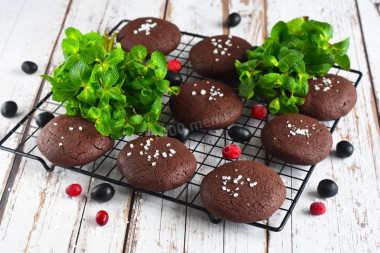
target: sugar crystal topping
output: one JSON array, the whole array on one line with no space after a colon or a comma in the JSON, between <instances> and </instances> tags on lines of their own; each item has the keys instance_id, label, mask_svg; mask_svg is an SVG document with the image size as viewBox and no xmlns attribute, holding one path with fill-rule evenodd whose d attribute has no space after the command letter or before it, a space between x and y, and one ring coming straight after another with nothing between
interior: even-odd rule
<instances>
[{"instance_id":1,"label":"sugar crystal topping","mask_svg":"<svg viewBox=\"0 0 380 253\"><path fill-rule=\"evenodd\" d=\"M330 78L322 77L322 79L321 83L318 83L314 85L314 90L318 91L320 90L324 92L328 91L329 90L333 87L332 82L332 80ZM314 77L313 80L317 80L319 78ZM337 81L336 83L338 84L341 82ZM335 79L333 78L332 78L333 80ZM338 91L340 90L335 90Z\"/></svg>"},{"instance_id":2,"label":"sugar crystal topping","mask_svg":"<svg viewBox=\"0 0 380 253\"><path fill-rule=\"evenodd\" d=\"M150 35L150 33L151 29L152 29L157 26L157 23L156 22L152 23L152 19L148 19L144 21L146 21L146 23L141 24L139 28L136 30L134 30L134 34L136 34L140 32L144 32L145 30L145 35Z\"/></svg>"},{"instance_id":3,"label":"sugar crystal topping","mask_svg":"<svg viewBox=\"0 0 380 253\"><path fill-rule=\"evenodd\" d=\"M222 183L222 187L221 185L222 190L228 192L230 196L237 197L239 196L238 190L239 192L241 186L242 188L245 180L249 182L252 180L249 177L245 179L244 178L242 175L238 175L237 177L232 179L233 177L224 175L224 176L221 177ZM247 183L245 187L249 187L251 188L257 185L257 182ZM237 171L236 168L235 171Z\"/></svg>"},{"instance_id":4,"label":"sugar crystal topping","mask_svg":"<svg viewBox=\"0 0 380 253\"><path fill-rule=\"evenodd\" d=\"M232 41L231 43L232 36L230 35L228 35L228 39L227 40L223 42L223 39L219 39L217 40L214 38L211 39L211 43L215 48L214 47L213 52L215 55L219 55L224 56L224 55L231 56L230 52L226 54L226 51L229 49L227 48L232 46ZM221 61L220 60L217 56L215 59L215 62ZM219 49L221 50L218 50Z\"/></svg>"}]
</instances>

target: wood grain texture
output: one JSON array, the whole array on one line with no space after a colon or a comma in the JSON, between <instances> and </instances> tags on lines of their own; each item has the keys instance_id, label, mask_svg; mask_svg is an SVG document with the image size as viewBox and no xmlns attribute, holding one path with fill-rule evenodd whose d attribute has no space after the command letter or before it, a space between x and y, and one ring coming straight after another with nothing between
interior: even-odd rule
<instances>
[{"instance_id":1,"label":"wood grain texture","mask_svg":"<svg viewBox=\"0 0 380 253\"><path fill-rule=\"evenodd\" d=\"M1 12L0 19L1 24L0 31L2 35L0 41L0 75L2 79L0 97L0 104L6 101L11 100L16 101L18 105L18 112L14 118L6 119L2 117L0 131L0 138L3 138L7 132L17 124L24 116L30 110L41 83L41 79L38 74L43 74L46 68L62 22L69 2L68 0L58 1L54 6L47 6L47 1L39 1L34 3L23 1L0 1L0 8ZM14 157L14 155L7 152L0 152L0 159L2 163L0 171L0 193L2 194L5 187ZM31 75L24 74L21 69L21 64L26 60L30 60L36 62L39 68L37 72ZM6 143L10 147L15 148L21 138L15 138ZM49 26L44 25L49 22ZM38 8L39 12L35 12Z\"/></svg>"},{"instance_id":2,"label":"wood grain texture","mask_svg":"<svg viewBox=\"0 0 380 253\"><path fill-rule=\"evenodd\" d=\"M365 51L369 69L369 73L372 80L370 80L374 91L374 97L375 103L377 107L377 117L380 125L380 64L380 50L378 45L380 40L380 35L378 25L380 25L380 12L379 3L376 5L368 1L356 1L358 9L358 13L360 17L361 25L363 36L363 42L365 46L366 51Z\"/></svg>"}]
</instances>

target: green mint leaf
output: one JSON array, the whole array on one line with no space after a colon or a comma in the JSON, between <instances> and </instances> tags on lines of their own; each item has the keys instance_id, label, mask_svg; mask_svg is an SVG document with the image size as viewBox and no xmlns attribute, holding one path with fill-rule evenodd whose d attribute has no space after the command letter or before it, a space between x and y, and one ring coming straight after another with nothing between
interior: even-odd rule
<instances>
[{"instance_id":1,"label":"green mint leaf","mask_svg":"<svg viewBox=\"0 0 380 253\"><path fill-rule=\"evenodd\" d=\"M240 75L239 79L241 83L240 83L238 91L239 91L240 96L244 97L248 99L254 96L254 88L255 84L253 80L251 79L251 75L247 70Z\"/></svg>"},{"instance_id":2,"label":"green mint leaf","mask_svg":"<svg viewBox=\"0 0 380 253\"><path fill-rule=\"evenodd\" d=\"M162 104L161 99L157 98L154 102L151 107L150 112L152 112L158 115L160 115L161 110L162 108Z\"/></svg>"},{"instance_id":3,"label":"green mint leaf","mask_svg":"<svg viewBox=\"0 0 380 253\"><path fill-rule=\"evenodd\" d=\"M142 115L137 114L135 115L134 115L128 119L128 122L133 125L137 124L141 124L143 122L143 118Z\"/></svg>"},{"instance_id":4,"label":"green mint leaf","mask_svg":"<svg viewBox=\"0 0 380 253\"><path fill-rule=\"evenodd\" d=\"M289 98L282 94L281 95L279 98L280 106L280 112L284 114L293 113L297 113L299 112L298 108L295 104L290 102L288 104Z\"/></svg>"},{"instance_id":5,"label":"green mint leaf","mask_svg":"<svg viewBox=\"0 0 380 253\"><path fill-rule=\"evenodd\" d=\"M100 117L101 115L101 110L98 108L93 106L93 107L90 108L88 112L89 117L94 118L92 119L96 119Z\"/></svg>"},{"instance_id":6,"label":"green mint leaf","mask_svg":"<svg viewBox=\"0 0 380 253\"><path fill-rule=\"evenodd\" d=\"M144 105L146 105L152 103L154 99L152 90L151 89L143 88L140 94L139 99L140 97L140 102Z\"/></svg>"},{"instance_id":7,"label":"green mint leaf","mask_svg":"<svg viewBox=\"0 0 380 253\"><path fill-rule=\"evenodd\" d=\"M48 76L44 74L40 75L40 76L52 84L56 82L55 78Z\"/></svg>"},{"instance_id":8,"label":"green mint leaf","mask_svg":"<svg viewBox=\"0 0 380 253\"><path fill-rule=\"evenodd\" d=\"M288 39L289 35L289 30L285 22L281 21L278 21L274 26L271 31L271 38L280 43L285 40Z\"/></svg>"},{"instance_id":9,"label":"green mint leaf","mask_svg":"<svg viewBox=\"0 0 380 253\"><path fill-rule=\"evenodd\" d=\"M83 50L81 55L80 56L80 60L81 60L87 64L92 64L96 59L96 53L93 49L89 48L87 48Z\"/></svg>"},{"instance_id":10,"label":"green mint leaf","mask_svg":"<svg viewBox=\"0 0 380 253\"><path fill-rule=\"evenodd\" d=\"M106 58L103 63L103 68L107 71L110 66L114 66L116 65L124 60L124 51L121 49L117 48L109 52Z\"/></svg>"},{"instance_id":11,"label":"green mint leaf","mask_svg":"<svg viewBox=\"0 0 380 253\"><path fill-rule=\"evenodd\" d=\"M167 64L165 56L159 51L154 51L151 56L151 58L148 63L148 66L152 67L154 70L156 78L161 79L162 79L166 76L167 70Z\"/></svg>"},{"instance_id":12,"label":"green mint leaf","mask_svg":"<svg viewBox=\"0 0 380 253\"><path fill-rule=\"evenodd\" d=\"M68 38L76 40L81 40L83 38L83 34L78 30L72 27L70 27L65 30L65 33L67 37Z\"/></svg>"},{"instance_id":13,"label":"green mint leaf","mask_svg":"<svg viewBox=\"0 0 380 253\"><path fill-rule=\"evenodd\" d=\"M91 67L82 61L78 61L72 68L69 75L71 81L77 86L85 86L89 80L91 75Z\"/></svg>"},{"instance_id":14,"label":"green mint leaf","mask_svg":"<svg viewBox=\"0 0 380 253\"><path fill-rule=\"evenodd\" d=\"M119 78L119 74L117 68L113 66L111 66L107 71L103 71L101 75L101 82L103 85L103 87L108 88L114 86L117 82Z\"/></svg>"},{"instance_id":15,"label":"green mint leaf","mask_svg":"<svg viewBox=\"0 0 380 253\"><path fill-rule=\"evenodd\" d=\"M278 62L276 58L274 56L268 55L264 57L263 58L263 62L264 66L268 68L278 66Z\"/></svg>"},{"instance_id":16,"label":"green mint leaf","mask_svg":"<svg viewBox=\"0 0 380 253\"><path fill-rule=\"evenodd\" d=\"M52 89L53 94L52 99L58 102L64 102L70 99L76 94L76 90L68 90L60 89L59 87L53 86Z\"/></svg>"},{"instance_id":17,"label":"green mint leaf","mask_svg":"<svg viewBox=\"0 0 380 253\"><path fill-rule=\"evenodd\" d=\"M180 91L180 87L176 86L173 86L169 87L168 91L168 95L178 95Z\"/></svg>"},{"instance_id":18,"label":"green mint leaf","mask_svg":"<svg viewBox=\"0 0 380 253\"><path fill-rule=\"evenodd\" d=\"M308 80L308 79L314 77L312 76L303 74L299 74L298 77L298 81L297 81L300 85L299 91L298 89L294 94L297 96L304 97L308 94L309 89Z\"/></svg>"},{"instance_id":19,"label":"green mint leaf","mask_svg":"<svg viewBox=\"0 0 380 253\"><path fill-rule=\"evenodd\" d=\"M248 50L247 51L248 60L258 59L262 59L264 55L263 53L263 49L259 47L259 48L256 49L252 51ZM238 68L239 66L234 65ZM235 61L239 62L238 60Z\"/></svg>"},{"instance_id":20,"label":"green mint leaf","mask_svg":"<svg viewBox=\"0 0 380 253\"><path fill-rule=\"evenodd\" d=\"M284 62L288 65L291 66L297 62L302 61L302 60L304 56L301 52L298 51L293 49L289 49L285 47L282 47L278 56L280 61Z\"/></svg>"},{"instance_id":21,"label":"green mint leaf","mask_svg":"<svg viewBox=\"0 0 380 253\"><path fill-rule=\"evenodd\" d=\"M144 121L143 120L141 124L138 124L134 125L135 133L141 133L146 131L147 129L147 123Z\"/></svg>"},{"instance_id":22,"label":"green mint leaf","mask_svg":"<svg viewBox=\"0 0 380 253\"><path fill-rule=\"evenodd\" d=\"M308 34L313 34L322 35L326 41L332 38L333 37L333 33L332 28L330 24L313 20L308 20L310 21L306 21L302 26L302 30Z\"/></svg>"},{"instance_id":23,"label":"green mint leaf","mask_svg":"<svg viewBox=\"0 0 380 253\"><path fill-rule=\"evenodd\" d=\"M86 103L93 106L95 105L97 101L97 97L96 97L94 89L90 86L86 86L77 97L77 99Z\"/></svg>"},{"instance_id":24,"label":"green mint leaf","mask_svg":"<svg viewBox=\"0 0 380 253\"><path fill-rule=\"evenodd\" d=\"M276 99L273 99L269 105L269 107L270 113L275 114L277 114L278 113L280 109L280 105L279 98L274 98Z\"/></svg>"},{"instance_id":25,"label":"green mint leaf","mask_svg":"<svg viewBox=\"0 0 380 253\"><path fill-rule=\"evenodd\" d=\"M77 116L80 112L80 104L78 100L74 98L70 98L69 100L64 103L65 108L66 110L66 114L69 116Z\"/></svg>"},{"instance_id":26,"label":"green mint leaf","mask_svg":"<svg viewBox=\"0 0 380 253\"><path fill-rule=\"evenodd\" d=\"M104 61L107 55L107 53L105 49L104 50L104 45L102 44L95 44L89 47L94 51L96 58L96 59L99 63L99 61Z\"/></svg>"},{"instance_id":27,"label":"green mint leaf","mask_svg":"<svg viewBox=\"0 0 380 253\"><path fill-rule=\"evenodd\" d=\"M127 125L124 125L123 131L125 135L130 136L135 132L135 128L131 125L129 124L125 124Z\"/></svg>"},{"instance_id":28,"label":"green mint leaf","mask_svg":"<svg viewBox=\"0 0 380 253\"><path fill-rule=\"evenodd\" d=\"M281 74L281 79L282 87L292 93L297 92L299 92L300 88L300 84L299 83L295 81L295 79L289 76Z\"/></svg>"},{"instance_id":29,"label":"green mint leaf","mask_svg":"<svg viewBox=\"0 0 380 253\"><path fill-rule=\"evenodd\" d=\"M160 80L158 81L157 82L157 88L160 92L164 93L169 87L170 83L170 81L166 80Z\"/></svg>"},{"instance_id":30,"label":"green mint leaf","mask_svg":"<svg viewBox=\"0 0 380 253\"><path fill-rule=\"evenodd\" d=\"M350 42L349 38L346 39L340 42L332 44L331 47L331 52L334 54L341 56L345 55L347 53L350 43Z\"/></svg>"},{"instance_id":31,"label":"green mint leaf","mask_svg":"<svg viewBox=\"0 0 380 253\"><path fill-rule=\"evenodd\" d=\"M140 45L139 45L132 47L131 52L131 54L132 58L138 61L142 61L146 58L147 54L147 50L144 46Z\"/></svg>"},{"instance_id":32,"label":"green mint leaf","mask_svg":"<svg viewBox=\"0 0 380 253\"><path fill-rule=\"evenodd\" d=\"M101 45L104 46L104 42L103 35L102 37L99 33L93 32L91 32L86 34L85 33L84 37L87 41L88 42L93 42Z\"/></svg>"},{"instance_id":33,"label":"green mint leaf","mask_svg":"<svg viewBox=\"0 0 380 253\"><path fill-rule=\"evenodd\" d=\"M302 30L302 25L303 25L305 21L303 17L298 17L286 23L290 34L297 34L301 32Z\"/></svg>"},{"instance_id":34,"label":"green mint leaf","mask_svg":"<svg viewBox=\"0 0 380 253\"><path fill-rule=\"evenodd\" d=\"M150 130L155 133L159 136L163 136L165 133L165 128L161 126L154 122L148 122L147 125L149 130Z\"/></svg>"},{"instance_id":35,"label":"green mint leaf","mask_svg":"<svg viewBox=\"0 0 380 253\"><path fill-rule=\"evenodd\" d=\"M342 56L337 56L335 57L335 61L339 66L340 67L345 70L350 70L350 60L349 58L346 54Z\"/></svg>"},{"instance_id":36,"label":"green mint leaf","mask_svg":"<svg viewBox=\"0 0 380 253\"><path fill-rule=\"evenodd\" d=\"M67 39L63 39L61 47L62 47L63 52L69 55L74 54L76 54L79 50L79 42L76 40L69 38L65 38Z\"/></svg>"},{"instance_id":37,"label":"green mint leaf","mask_svg":"<svg viewBox=\"0 0 380 253\"><path fill-rule=\"evenodd\" d=\"M260 78L259 83L261 86L267 89L269 89L275 87L277 87L276 88L281 86L281 81L279 80L280 78L280 74L276 73L270 73L266 74Z\"/></svg>"}]
</instances>

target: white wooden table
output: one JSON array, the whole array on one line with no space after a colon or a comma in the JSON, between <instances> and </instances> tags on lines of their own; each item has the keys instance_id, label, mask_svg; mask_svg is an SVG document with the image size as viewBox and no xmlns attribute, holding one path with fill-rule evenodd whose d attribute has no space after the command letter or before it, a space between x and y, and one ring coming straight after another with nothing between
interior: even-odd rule
<instances>
[{"instance_id":1,"label":"white wooden table","mask_svg":"<svg viewBox=\"0 0 380 253\"><path fill-rule=\"evenodd\" d=\"M0 139L50 90L50 84L43 82L38 74L49 73L63 60L60 47L65 28L72 26L84 32L109 30L121 20L147 16L164 18L176 24L183 31L206 35L230 34L242 37L254 44L261 44L273 25L280 20L289 20L295 17L304 16L331 23L334 29L335 41L351 37L351 45L348 52L353 68L363 72L363 77L358 89L358 101L356 106L339 124L333 135L334 145L342 139L349 140L355 147L354 155L346 159L337 158L334 154L334 147L331 155L317 166L289 221L282 232L268 232L262 229L246 225L227 222L215 225L207 221L203 213L164 200L143 194L137 194L133 201L129 189L116 186L116 196L109 202L101 204L92 201L88 194L89 190L100 182L83 175L61 169L47 174L39 163L4 151L0 151L0 252L234 252L380 252L380 219L378 213L380 209L380 143L379 139L380 51L378 47L380 39L380 8L371 0L306 1L302 0L223 0L219 1L203 0L184 1L178 0L141 0L137 1L103 0L1 0L0 8L0 103L9 100L17 101L20 111L14 119L0 119ZM316 189L319 181L326 178L334 179L339 185L339 194L327 202L327 213L321 216L311 216L308 211L309 205L317 198ZM230 12L239 12L242 17L241 25L230 29L223 27L222 23ZM70 199L64 193L66 186L74 182L81 183L84 192L78 198ZM98 227L94 220L95 213L102 209L108 210L111 219L105 227ZM27 59L36 62L39 67L37 74L27 75L20 70L21 63ZM132 216L128 221L130 208ZM15 144L21 140L16 138Z\"/></svg>"}]
</instances>

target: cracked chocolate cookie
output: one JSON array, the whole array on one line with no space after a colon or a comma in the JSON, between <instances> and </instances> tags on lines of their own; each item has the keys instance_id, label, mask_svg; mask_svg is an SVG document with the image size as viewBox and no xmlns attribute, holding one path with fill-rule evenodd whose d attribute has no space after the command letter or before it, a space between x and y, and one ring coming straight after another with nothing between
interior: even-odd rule
<instances>
[{"instance_id":1,"label":"cracked chocolate cookie","mask_svg":"<svg viewBox=\"0 0 380 253\"><path fill-rule=\"evenodd\" d=\"M349 113L356 103L357 99L357 93L353 84L347 79L337 75L328 74L323 77L315 77L309 80L309 92L305 98L305 102L301 107L299 105L300 113L304 114L319 120L335 120Z\"/></svg>"},{"instance_id":2,"label":"cracked chocolate cookie","mask_svg":"<svg viewBox=\"0 0 380 253\"><path fill-rule=\"evenodd\" d=\"M247 55L246 50L251 50L252 46L250 43L238 37L229 35L220 35L207 38L199 42L190 49L189 56L190 62L196 72L202 76L220 79L226 79L230 80L235 79L238 77L235 67L235 61L236 59L242 62L247 61Z\"/></svg>"},{"instance_id":3,"label":"cracked chocolate cookie","mask_svg":"<svg viewBox=\"0 0 380 253\"><path fill-rule=\"evenodd\" d=\"M180 93L177 95L172 95L169 102L171 110L176 120L184 124L192 130L203 129L219 129L224 128L230 125L234 122L241 116L243 108L243 104L239 96L233 88L225 84L210 80L198 80L184 84L180 88Z\"/></svg>"},{"instance_id":4,"label":"cracked chocolate cookie","mask_svg":"<svg viewBox=\"0 0 380 253\"><path fill-rule=\"evenodd\" d=\"M313 165L325 159L329 154L333 143L332 136L330 132L325 125L317 120L301 114L285 114L275 118L266 123L261 133L261 140L264 147L269 154L279 159L292 164L307 165Z\"/></svg>"},{"instance_id":5,"label":"cracked chocolate cookie","mask_svg":"<svg viewBox=\"0 0 380 253\"><path fill-rule=\"evenodd\" d=\"M161 19L150 17L145 17L143 18L139 18L132 21L125 25L120 31L117 36L117 41L121 43L122 48L126 51L130 51L132 47L138 45L142 45L146 47L148 52L148 57L156 50L160 51L166 55L176 49L180 42L181 38L181 33L177 26L170 22Z\"/></svg>"},{"instance_id":6,"label":"cracked chocolate cookie","mask_svg":"<svg viewBox=\"0 0 380 253\"><path fill-rule=\"evenodd\" d=\"M138 138L126 144L119 154L117 160L117 165L120 171L125 177L131 185L137 188L158 192L170 190L180 186L187 182L194 175L197 165L196 159L193 154L188 150L186 146L176 139L168 137L147 136Z\"/></svg>"},{"instance_id":7,"label":"cracked chocolate cookie","mask_svg":"<svg viewBox=\"0 0 380 253\"><path fill-rule=\"evenodd\" d=\"M284 183L276 172L272 169L260 163L249 161L238 161L225 164L217 168L204 177L200 186L200 195L202 203L209 212L218 217L227 220L240 223L249 223L263 220L268 218L281 206L285 199L286 195L286 189Z\"/></svg>"},{"instance_id":8,"label":"cracked chocolate cookie","mask_svg":"<svg viewBox=\"0 0 380 253\"><path fill-rule=\"evenodd\" d=\"M80 117L73 117L62 115L49 121L41 131L37 138L37 146L41 153L51 162L56 165L66 167L78 166L90 163L98 158L111 149L114 144L114 140L100 134L96 129L94 123L89 122Z\"/></svg>"}]
</instances>

